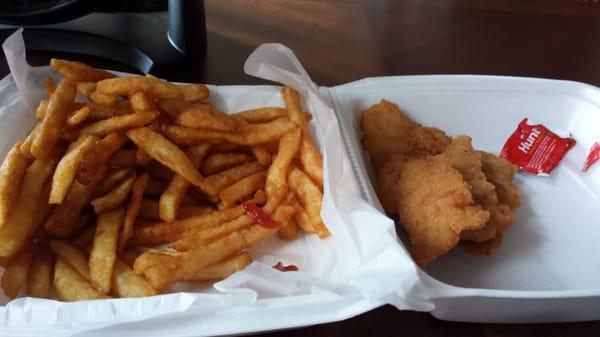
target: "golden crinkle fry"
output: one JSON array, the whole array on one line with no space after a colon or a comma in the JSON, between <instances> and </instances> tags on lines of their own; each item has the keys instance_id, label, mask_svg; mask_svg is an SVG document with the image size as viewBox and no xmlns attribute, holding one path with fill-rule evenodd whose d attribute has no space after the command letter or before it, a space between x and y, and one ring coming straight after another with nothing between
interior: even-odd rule
<instances>
[{"instance_id":1,"label":"golden crinkle fry","mask_svg":"<svg viewBox=\"0 0 600 337\"><path fill-rule=\"evenodd\" d=\"M295 240L304 233L326 238L330 233L320 216L323 193L323 160L307 124L311 116L302 109L300 95L291 88L283 88L281 107L264 107L228 114L217 110L204 100L211 94L207 86L199 84L173 84L151 76L119 76L76 62L53 59L50 64L63 78L44 77L43 81L48 97L40 102L35 112L37 123L25 139L14 144L0 168L0 259L5 269L0 281L4 294L13 299L21 294L41 298L56 298L66 301L152 296L176 281L205 281L222 279L248 266L252 261L249 249L275 234L283 241ZM503 172L494 176L500 185L505 178Z\"/></svg>"},{"instance_id":2,"label":"golden crinkle fry","mask_svg":"<svg viewBox=\"0 0 600 337\"><path fill-rule=\"evenodd\" d=\"M511 163L490 153L474 150L469 136L461 135L451 140L441 129L423 126L411 120L394 104L385 100L362 111L361 121L363 133L362 145L369 152L373 166L378 172L377 194L385 211L398 214L400 223L408 232L411 244L411 252L416 263L422 266L458 245L470 255L492 255L502 242L502 232L514 224L514 210L520 206L520 195L512 181L517 168ZM300 227L310 221L300 213L295 220Z\"/></svg>"}]
</instances>

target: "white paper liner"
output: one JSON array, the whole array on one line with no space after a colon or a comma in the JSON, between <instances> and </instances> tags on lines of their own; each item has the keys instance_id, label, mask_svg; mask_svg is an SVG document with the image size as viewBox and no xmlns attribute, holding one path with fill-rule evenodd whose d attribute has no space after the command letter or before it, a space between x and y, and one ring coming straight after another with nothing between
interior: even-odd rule
<instances>
[{"instance_id":1,"label":"white paper liner","mask_svg":"<svg viewBox=\"0 0 600 337\"><path fill-rule=\"evenodd\" d=\"M4 296L0 299L5 305L0 308L0 335L20 336L33 335L55 336L90 335L127 332L128 336L173 336L230 334L308 325L348 318L388 302L400 308L431 310L431 304L423 300L414 289L417 278L416 269L410 258L397 242L393 221L383 215L361 198L358 186L353 174L333 110L311 81L292 52L278 43L260 46L249 58L244 68L248 74L292 86L303 94L305 108L314 115L311 127L324 155L324 199L321 213L333 236L326 240L320 240L315 236L300 236L296 241L284 242L272 237L251 251L255 261L249 267L210 287L203 285L177 285L173 290L184 289L188 291L145 298L86 301L71 303L29 298L22 298L9 302ZM41 79L43 75L52 72L48 67L30 67L26 62L21 29L4 42L3 47L11 72L0 84L0 155L4 155L15 141L24 137L35 121L34 108L45 95ZM283 106L279 88L271 86L211 86L211 102L227 112L262 106ZM281 273L270 267L278 261L299 266L300 272Z\"/></svg>"}]
</instances>

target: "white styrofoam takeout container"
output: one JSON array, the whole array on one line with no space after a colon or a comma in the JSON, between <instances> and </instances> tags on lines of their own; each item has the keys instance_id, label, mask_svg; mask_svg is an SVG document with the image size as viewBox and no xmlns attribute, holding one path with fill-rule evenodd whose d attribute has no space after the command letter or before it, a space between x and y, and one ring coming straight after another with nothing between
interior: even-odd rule
<instances>
[{"instance_id":1,"label":"white styrofoam takeout container","mask_svg":"<svg viewBox=\"0 0 600 337\"><path fill-rule=\"evenodd\" d=\"M593 167L587 174L580 171L591 145L600 139L600 89L578 82L529 78L486 76L445 75L441 76L404 76L371 78L323 90L330 98L342 126L342 135L351 155L352 164L366 200L382 210L372 186L376 179L365 152L360 145L360 111L384 98L398 104L410 118L424 125L439 127L453 137L462 134L471 135L475 148L498 154L505 141L523 118L530 118L547 126L569 131L578 144L568 153L559 167L549 178L520 173L514 178L522 196L522 206L516 212L516 224L505 233L503 245L492 257L471 256L457 249L433 262L424 270L418 270L422 295L434 303L431 313L440 319L477 322L541 322L578 321L600 319L600 259L597 251L600 238L600 167Z\"/></svg>"},{"instance_id":2,"label":"white styrofoam takeout container","mask_svg":"<svg viewBox=\"0 0 600 337\"><path fill-rule=\"evenodd\" d=\"M273 236L250 250L255 261L242 271L216 283L177 283L164 294L150 297L69 302L23 297L11 301L0 293L0 336L91 336L108 334L133 336L194 336L239 334L306 326L345 319L367 311L393 300L398 307L409 307L408 291L416 279L416 268L398 243L393 222L361 198L340 134L340 129L335 114L306 78L269 64L270 58L284 55L276 48L266 55L252 58L246 66L251 69L253 61L258 68L252 74L293 86L302 91L303 107L314 115L310 127L324 157L324 192L321 215L333 235L325 241L314 235L300 235L297 240L285 242ZM23 138L35 123L35 106L46 96L42 80L45 75L60 77L48 67L31 67L26 61L24 43L19 29L4 42L3 48L12 73L0 81L0 157L18 140ZM280 86L218 86L210 85L210 102L219 111L232 112L266 106L283 106ZM281 273L271 267L278 261L299 266L300 272ZM410 309L431 309L429 302L420 300L410 304Z\"/></svg>"},{"instance_id":3,"label":"white styrofoam takeout container","mask_svg":"<svg viewBox=\"0 0 600 337\"><path fill-rule=\"evenodd\" d=\"M587 150L597 140L594 128L600 121L600 91L594 87L575 82L488 76L408 76L373 78L329 88L316 86L290 50L276 43L260 46L249 58L244 69L246 73L295 87L302 92L310 111L316 112L313 125L325 154L328 174L324 207L337 211L328 214L337 238L318 250L339 265L312 266L306 269L324 280L307 274L272 275L267 265L275 259L260 251L258 255L265 264L256 264L220 283L209 294L177 293L136 300L111 300L64 303L48 300L20 299L0 308L0 335L20 335L93 336L109 333L142 336L167 334L173 336L235 334L303 326L339 320L354 316L386 303L392 304L402 310L428 311L440 319L480 322L546 322L600 319L600 259L595 257L594 249L600 238L598 198L599 169L594 167L586 175L580 172ZM516 213L516 225L506 233L503 247L492 257L473 257L456 250L430 264L425 272L415 266L400 240L389 242L389 235L393 236L393 224L383 213L372 186L375 178L360 144L359 112L382 98L395 102L415 121L444 129L449 135L469 134L476 148L496 153L521 119L527 117L571 132L578 142L551 177L543 178L519 174L516 179L523 196L523 205ZM239 109L249 108L231 97L245 95L261 103L273 101L278 88L259 86L213 87L215 103ZM9 78L0 82L0 92L9 91L13 94L1 97L0 104L6 110L23 110L25 103L15 92L15 83ZM289 284L278 294L262 294L253 277L264 274ZM4 112L0 117L1 123L33 123L32 118ZM3 139L22 137L22 131L4 128ZM325 276L324 268L330 268L335 275L333 281ZM301 242L312 248L314 241ZM284 255L290 251L275 250ZM291 254L292 258L308 258Z\"/></svg>"}]
</instances>

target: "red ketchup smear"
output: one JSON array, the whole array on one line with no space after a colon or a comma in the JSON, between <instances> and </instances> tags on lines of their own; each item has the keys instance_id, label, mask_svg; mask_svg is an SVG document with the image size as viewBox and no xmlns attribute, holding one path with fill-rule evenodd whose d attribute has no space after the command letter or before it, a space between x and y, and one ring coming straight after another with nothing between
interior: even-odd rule
<instances>
[{"instance_id":1,"label":"red ketchup smear","mask_svg":"<svg viewBox=\"0 0 600 337\"><path fill-rule=\"evenodd\" d=\"M600 158L600 143L596 142L592 147L585 162L582 170L583 172L587 172L590 167Z\"/></svg>"},{"instance_id":2,"label":"red ketchup smear","mask_svg":"<svg viewBox=\"0 0 600 337\"><path fill-rule=\"evenodd\" d=\"M288 265L286 266L281 263L283 262L277 262L277 264L272 267L282 272L293 271L297 271L299 270L297 266L293 265Z\"/></svg>"},{"instance_id":3,"label":"red ketchup smear","mask_svg":"<svg viewBox=\"0 0 600 337\"><path fill-rule=\"evenodd\" d=\"M273 229L280 227L281 224L277 221L276 221L267 214L259 207L254 204L248 203L243 206L246 213L251 216L254 220L256 222L261 226L266 228Z\"/></svg>"},{"instance_id":4,"label":"red ketchup smear","mask_svg":"<svg viewBox=\"0 0 600 337\"><path fill-rule=\"evenodd\" d=\"M548 175L557 167L564 156L576 143L575 139L571 138L564 138L560 137L541 124L530 125L527 118L520 122L517 128L506 142L501 152L500 156L510 161L524 171L530 173L537 175Z\"/></svg>"}]
</instances>

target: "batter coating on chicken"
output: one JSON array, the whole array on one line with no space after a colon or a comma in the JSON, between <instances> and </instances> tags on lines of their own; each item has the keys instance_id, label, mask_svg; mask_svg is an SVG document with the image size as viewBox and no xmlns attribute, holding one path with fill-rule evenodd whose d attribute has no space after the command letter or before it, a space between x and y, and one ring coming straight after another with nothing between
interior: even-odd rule
<instances>
[{"instance_id":1,"label":"batter coating on chicken","mask_svg":"<svg viewBox=\"0 0 600 337\"><path fill-rule=\"evenodd\" d=\"M423 127L406 116L397 105L383 99L380 102L363 111L361 115L361 125L363 133L362 142L363 147L369 152L374 169L378 171L392 156L396 154L414 157L422 157L426 155L434 155L442 152L450 142L450 138L440 129L428 127Z\"/></svg>"},{"instance_id":2,"label":"batter coating on chicken","mask_svg":"<svg viewBox=\"0 0 600 337\"><path fill-rule=\"evenodd\" d=\"M518 169L517 166L506 160L488 152L478 151L481 155L482 169L488 179L495 187L499 203L507 205L514 211L516 209L520 206L520 193L513 182L513 179Z\"/></svg>"},{"instance_id":3,"label":"batter coating on chicken","mask_svg":"<svg viewBox=\"0 0 600 337\"><path fill-rule=\"evenodd\" d=\"M398 190L398 210L400 222L408 232L411 244L411 253L416 263L422 266L439 256L448 252L458 244L461 232L468 230L475 230L483 228L489 219L490 213L474 202L469 187L458 170L453 167L448 159L439 155L422 159L415 159L405 163L400 178L397 183Z\"/></svg>"}]
</instances>

